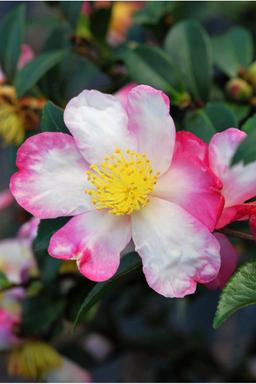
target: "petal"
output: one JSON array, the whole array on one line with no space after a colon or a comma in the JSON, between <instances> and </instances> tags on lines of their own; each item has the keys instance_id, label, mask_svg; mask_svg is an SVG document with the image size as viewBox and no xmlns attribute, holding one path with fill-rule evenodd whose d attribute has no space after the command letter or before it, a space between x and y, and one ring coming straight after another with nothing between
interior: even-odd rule
<instances>
[{"instance_id":1,"label":"petal","mask_svg":"<svg viewBox=\"0 0 256 384\"><path fill-rule=\"evenodd\" d=\"M89 163L102 162L106 155L110 155L114 152L116 148L127 149L136 149L135 139L131 135L128 130L128 120L127 115L119 100L115 97L111 95L107 95L94 90L85 90L74 98L69 101L64 112L64 121L74 138L79 149L83 156Z\"/></svg>"},{"instance_id":2,"label":"petal","mask_svg":"<svg viewBox=\"0 0 256 384\"><path fill-rule=\"evenodd\" d=\"M214 233L214 235L218 241L220 245L221 265L219 272L216 278L210 282L205 285L209 288L214 289L223 288L237 267L238 259L237 251L229 240L224 234L218 233Z\"/></svg>"},{"instance_id":3,"label":"petal","mask_svg":"<svg viewBox=\"0 0 256 384\"><path fill-rule=\"evenodd\" d=\"M6 274L9 281L16 284L20 284L24 279L25 281L27 277L31 272L36 270L36 267L31 248L28 242L23 240L13 239L8 239L0 241L0 271Z\"/></svg>"},{"instance_id":4,"label":"petal","mask_svg":"<svg viewBox=\"0 0 256 384\"><path fill-rule=\"evenodd\" d=\"M144 275L145 274L149 286L159 293L167 297L182 297L195 292L197 282L205 283L213 279L218 272L220 265L220 256L219 251L220 247L217 241L207 228L182 208L172 203L156 198L152 198L150 204L142 210L132 215L132 235L136 249L142 258Z\"/></svg>"},{"instance_id":5,"label":"petal","mask_svg":"<svg viewBox=\"0 0 256 384\"><path fill-rule=\"evenodd\" d=\"M49 254L54 257L62 259L68 259L73 258L77 260L78 266L81 273L88 278L94 281L103 281L113 276L119 266L120 254L121 252L129 242L131 238L130 219L126 216L115 216L110 214L106 211L91 211L72 219L62 228L53 235L50 241L49 250Z\"/></svg>"},{"instance_id":6,"label":"petal","mask_svg":"<svg viewBox=\"0 0 256 384\"><path fill-rule=\"evenodd\" d=\"M199 160L203 161L207 166L208 164L208 145L199 138L192 133L187 131L180 131L176 133L175 152L176 156L184 154L195 157L196 156Z\"/></svg>"},{"instance_id":7,"label":"petal","mask_svg":"<svg viewBox=\"0 0 256 384\"><path fill-rule=\"evenodd\" d=\"M88 166L77 149L73 138L69 135L61 133L54 133L46 132L30 137L20 148L17 155L17 166L19 171L12 176L10 186L11 191L19 204L33 215L41 219L54 218L61 216L70 216L78 214L90 209L92 204L90 198L85 192L87 185L86 170Z\"/></svg>"},{"instance_id":8,"label":"petal","mask_svg":"<svg viewBox=\"0 0 256 384\"><path fill-rule=\"evenodd\" d=\"M121 103L126 110L127 107L127 98L129 93L133 88L137 86L137 84L133 82L131 82L124 86L115 93L115 95Z\"/></svg>"},{"instance_id":9,"label":"petal","mask_svg":"<svg viewBox=\"0 0 256 384\"><path fill-rule=\"evenodd\" d=\"M38 232L38 228L40 223L40 221L38 218L34 218L35 217L32 218L21 226L18 232L18 238L20 239L24 239L28 241L28 243L32 244L33 241L36 237Z\"/></svg>"},{"instance_id":10,"label":"petal","mask_svg":"<svg viewBox=\"0 0 256 384\"><path fill-rule=\"evenodd\" d=\"M209 164L214 173L220 178L223 183L223 190L222 192L225 198L225 207L230 207L234 205L240 204L253 197L256 195L256 161L244 166L241 162L231 168L230 163L233 156L239 144L246 136L246 134L238 129L231 128L222 132L215 134L209 144Z\"/></svg>"},{"instance_id":11,"label":"petal","mask_svg":"<svg viewBox=\"0 0 256 384\"><path fill-rule=\"evenodd\" d=\"M181 206L205 225L212 231L215 228L216 222L222 211L224 203L223 198L220 192L222 185L217 177L213 173L206 164L199 159L195 154L190 151L191 141L191 136L181 135L177 135L178 139L175 148L175 154L171 166L167 172L162 176L158 180L154 190L153 195L169 201ZM203 147L200 143L195 147L199 147L198 154ZM186 139L188 137L188 144Z\"/></svg>"},{"instance_id":12,"label":"petal","mask_svg":"<svg viewBox=\"0 0 256 384\"><path fill-rule=\"evenodd\" d=\"M169 113L169 99L164 93L149 86L141 85L134 88L129 92L128 97L127 111L129 119L129 128L136 136L138 143L138 148L139 152L146 153L150 160L154 170L164 173L169 167L171 161L174 148L175 138L175 128L174 123Z\"/></svg>"}]
</instances>

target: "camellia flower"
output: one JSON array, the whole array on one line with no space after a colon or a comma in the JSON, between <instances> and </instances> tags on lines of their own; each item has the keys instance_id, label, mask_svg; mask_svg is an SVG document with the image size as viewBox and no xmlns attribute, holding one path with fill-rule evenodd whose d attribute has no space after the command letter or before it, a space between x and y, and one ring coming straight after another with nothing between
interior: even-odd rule
<instances>
[{"instance_id":1,"label":"camellia flower","mask_svg":"<svg viewBox=\"0 0 256 384\"><path fill-rule=\"evenodd\" d=\"M191 143L191 153L196 153L200 158L204 160L205 165L209 165L213 172L221 181L223 185L221 192L225 200L224 208L217 222L215 229L219 229L234 221L241 220L249 220L251 225L252 232L256 235L256 206L255 202L249 203L244 203L248 200L256 196L256 161L245 165L241 162L231 168L231 161L239 144L246 137L246 133L238 129L232 128L215 134L208 145L202 141L200 146L201 150L199 150L198 139ZM212 288L222 288L236 269L238 258L237 252L227 237L219 233L214 233L221 246L221 266L220 271L216 278L206 286Z\"/></svg>"},{"instance_id":2,"label":"camellia flower","mask_svg":"<svg viewBox=\"0 0 256 384\"><path fill-rule=\"evenodd\" d=\"M231 167L230 163L240 143L246 137L246 133L238 129L231 128L214 135L209 144L209 165L217 177L222 181L223 185L222 193L225 199L225 204L224 209L218 221L216 228L221 228L233 221L240 219L248 219L248 215L250 211L249 206L252 212L253 203L250 205L243 203L256 196L256 161L250 163L245 165L241 162Z\"/></svg>"},{"instance_id":3,"label":"camellia flower","mask_svg":"<svg viewBox=\"0 0 256 384\"><path fill-rule=\"evenodd\" d=\"M36 235L39 222L39 219L32 219L23 225L20 230L18 238L6 239L0 241L0 271L4 273L7 277L10 282L13 283L18 284L26 280L30 276L37 274L37 269L32 250L32 242Z\"/></svg>"},{"instance_id":4,"label":"camellia flower","mask_svg":"<svg viewBox=\"0 0 256 384\"><path fill-rule=\"evenodd\" d=\"M20 314L15 311L16 312L8 310L10 309L3 308L1 305L0 310L0 351L8 350L8 349L12 348L12 346L18 343L18 339L14 332L14 330L15 326L19 324L20 320Z\"/></svg>"},{"instance_id":5,"label":"camellia flower","mask_svg":"<svg viewBox=\"0 0 256 384\"><path fill-rule=\"evenodd\" d=\"M116 97L95 91L84 91L68 103L64 115L64 120L72 135L61 133L46 132L30 137L20 148L17 155L18 172L12 176L10 186L12 192L19 204L38 218L44 219L62 216L74 216L67 224L52 236L49 247L50 255L64 260L75 259L82 274L93 281L103 281L113 276L119 266L120 254L132 238L143 263L143 270L149 285L163 295L171 297L182 297L195 291L197 282L204 283L211 281L217 275L220 265L220 245L211 232L224 205L219 191L221 183L198 156L186 152L198 138L188 132L178 133L175 139L175 127L169 112L169 99L164 93L148 86L141 85L132 89L128 95L127 108L123 107ZM198 151L202 144L198 139Z\"/></svg>"}]
</instances>

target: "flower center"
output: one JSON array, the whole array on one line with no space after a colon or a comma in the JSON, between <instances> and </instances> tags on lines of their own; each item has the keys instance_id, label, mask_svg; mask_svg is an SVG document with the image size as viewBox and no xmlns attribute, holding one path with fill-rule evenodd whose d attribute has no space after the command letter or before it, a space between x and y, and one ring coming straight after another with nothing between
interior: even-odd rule
<instances>
[{"instance_id":1,"label":"flower center","mask_svg":"<svg viewBox=\"0 0 256 384\"><path fill-rule=\"evenodd\" d=\"M87 189L86 193L92 197L92 201L97 209L109 209L110 213L117 215L131 214L132 212L140 209L148 204L149 200L148 196L152 191L159 175L158 171L154 176L152 168L149 160L145 154L140 154L135 151L128 150L124 152L117 148L113 155L105 158L103 163L99 166L95 164L91 165L89 170L87 171L88 179L94 187L94 189Z\"/></svg>"}]
</instances>

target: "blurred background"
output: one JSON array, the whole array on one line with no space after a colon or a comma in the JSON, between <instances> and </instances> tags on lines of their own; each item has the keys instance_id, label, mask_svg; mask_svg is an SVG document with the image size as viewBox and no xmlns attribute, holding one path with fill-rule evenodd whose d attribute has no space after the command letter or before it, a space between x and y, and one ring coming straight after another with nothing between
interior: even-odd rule
<instances>
[{"instance_id":1,"label":"blurred background","mask_svg":"<svg viewBox=\"0 0 256 384\"><path fill-rule=\"evenodd\" d=\"M196 294L182 299L166 299L149 288L140 269L120 280L83 314L74 333L72 326L82 302L95 284L87 281L71 267L65 272L69 278L56 277L50 282L43 280L32 284L24 283L26 297L22 299L22 327L17 331L19 337L31 339L38 337L53 346L63 358L67 359L79 366L90 381L97 382L256 382L256 307L252 306L240 310L215 331L212 324L221 290L212 291L200 285ZM255 49L256 27L256 3L248 1L234 2L160 2L77 2L81 6L73 9L70 2L30 2L0 1L0 21L18 6L25 5L26 21L23 42L30 47L34 57L46 52L69 49L69 55L45 72L30 89L21 92L23 98L28 95L39 100L50 100L63 109L70 98L86 88L93 88L113 94L130 82L152 83L165 86L173 104L172 110L178 129L182 129L189 119L200 128L197 111L211 101L223 101L232 111L234 121L240 126L255 107L255 98L249 91L250 97L241 97L227 92L227 82L236 76L229 73L214 52L215 64L211 73L212 82L210 96L196 98L187 87L177 95L171 72L167 75L163 72L161 82L157 78L155 72L157 57L153 51L145 52L139 51L138 44L163 49L168 34L177 23L188 20L199 23L211 39L223 35L233 27L240 26L249 30ZM0 240L16 238L19 228L31 218L7 194L9 179L15 168L16 149L20 144L17 131L11 140L6 140L5 130L1 128L2 118L0 109L0 192L5 198L0 214ZM254 257L255 249L254 242L230 238L239 255L239 263ZM35 381L21 376L10 376L7 372L10 350L0 353L0 382ZM41 104L34 108L31 101L27 108L33 108L33 124L24 133L25 137L40 131ZM55 262L46 255L48 265L41 263L37 256L41 272L56 270ZM13 85L12 76L8 74L2 84ZM70 381L81 381L81 373L75 373ZM248 230L247 224L239 224L233 228ZM151 72L147 75L143 65L150 65ZM194 55L197 56L197 41L194 41ZM0 27L1 41L7 39ZM61 380L50 375L47 380ZM7 96L0 93L0 101ZM180 48L178 44L174 49L178 52ZM62 380L69 378L63 373Z\"/></svg>"}]
</instances>

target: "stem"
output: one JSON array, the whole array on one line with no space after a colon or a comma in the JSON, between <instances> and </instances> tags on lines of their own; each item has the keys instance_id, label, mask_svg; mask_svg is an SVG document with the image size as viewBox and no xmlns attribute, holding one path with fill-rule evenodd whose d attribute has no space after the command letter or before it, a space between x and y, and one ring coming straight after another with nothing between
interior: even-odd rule
<instances>
[{"instance_id":1,"label":"stem","mask_svg":"<svg viewBox=\"0 0 256 384\"><path fill-rule=\"evenodd\" d=\"M246 233L231 229L227 228L224 228L217 231L234 237L236 237L242 239L255 241L253 235Z\"/></svg>"}]
</instances>

